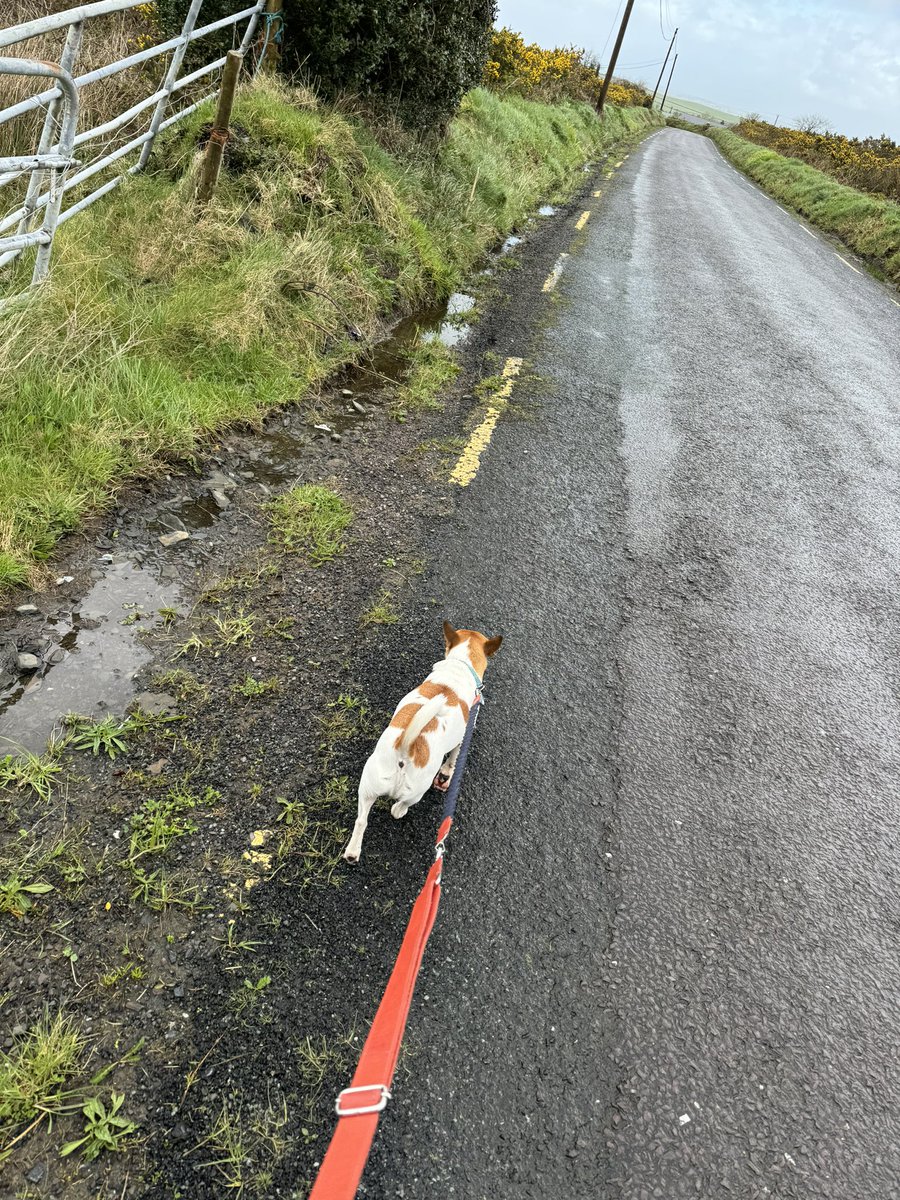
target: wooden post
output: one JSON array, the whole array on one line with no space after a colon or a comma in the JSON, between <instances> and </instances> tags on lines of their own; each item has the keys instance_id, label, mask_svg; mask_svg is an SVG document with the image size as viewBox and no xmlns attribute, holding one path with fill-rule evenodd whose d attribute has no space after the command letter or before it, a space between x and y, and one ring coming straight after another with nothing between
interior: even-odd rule
<instances>
[{"instance_id":1,"label":"wooden post","mask_svg":"<svg viewBox=\"0 0 900 1200\"><path fill-rule=\"evenodd\" d=\"M207 144L198 187L197 198L200 203L207 203L212 196L216 185L229 133L229 124L243 58L241 52L232 50L228 52L223 71L216 113L212 129Z\"/></svg>"},{"instance_id":2,"label":"wooden post","mask_svg":"<svg viewBox=\"0 0 900 1200\"><path fill-rule=\"evenodd\" d=\"M280 63L280 47L276 37L281 28L282 19L282 0L267 0L264 17L264 52L261 66L264 71L273 72L277 69Z\"/></svg>"}]
</instances>

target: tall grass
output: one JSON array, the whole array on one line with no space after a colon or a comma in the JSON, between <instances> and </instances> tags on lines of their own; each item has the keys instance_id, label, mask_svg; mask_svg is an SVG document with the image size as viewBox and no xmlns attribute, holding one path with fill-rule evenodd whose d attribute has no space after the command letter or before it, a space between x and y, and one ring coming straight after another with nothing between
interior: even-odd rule
<instances>
[{"instance_id":1,"label":"tall grass","mask_svg":"<svg viewBox=\"0 0 900 1200\"><path fill-rule=\"evenodd\" d=\"M263 80L241 93L234 114L235 135L214 204L200 213L193 204L197 146L211 113L202 110L171 131L147 171L61 229L50 280L37 295L0 310L0 585L24 581L86 509L108 497L120 479L166 458L189 456L202 437L238 419L251 420L293 401L358 351L353 336L374 334L384 313L401 313L449 292L485 249L543 199L565 191L579 165L607 140L644 129L652 120L645 110L610 110L603 125L584 104L543 105L476 90L467 96L446 140L427 145L404 140L387 153L361 119L320 105L309 91ZM12 291L24 283L24 263L9 282Z\"/></svg>"},{"instance_id":2,"label":"tall grass","mask_svg":"<svg viewBox=\"0 0 900 1200\"><path fill-rule=\"evenodd\" d=\"M837 236L855 251L878 267L893 282L900 284L900 204L861 192L839 183L828 175L800 161L760 147L729 131L709 129L708 133L723 153L770 194L788 204L822 229Z\"/></svg>"}]
</instances>

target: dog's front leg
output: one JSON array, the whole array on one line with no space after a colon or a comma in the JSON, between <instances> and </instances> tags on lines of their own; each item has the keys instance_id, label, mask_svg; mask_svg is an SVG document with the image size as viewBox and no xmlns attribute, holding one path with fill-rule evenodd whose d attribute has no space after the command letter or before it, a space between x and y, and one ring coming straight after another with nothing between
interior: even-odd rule
<instances>
[{"instance_id":1,"label":"dog's front leg","mask_svg":"<svg viewBox=\"0 0 900 1200\"><path fill-rule=\"evenodd\" d=\"M367 773L365 769L359 784L358 815L348 844L343 854L345 861L357 862L360 858L363 839L367 825L369 813L377 798L377 794L367 782Z\"/></svg>"}]
</instances>

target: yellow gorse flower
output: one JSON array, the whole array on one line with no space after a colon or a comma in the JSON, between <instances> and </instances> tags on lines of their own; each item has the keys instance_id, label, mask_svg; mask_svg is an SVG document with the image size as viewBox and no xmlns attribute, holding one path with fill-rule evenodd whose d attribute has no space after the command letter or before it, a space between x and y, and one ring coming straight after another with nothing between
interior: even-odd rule
<instances>
[{"instance_id":1,"label":"yellow gorse flower","mask_svg":"<svg viewBox=\"0 0 900 1200\"><path fill-rule=\"evenodd\" d=\"M832 132L817 133L772 125L756 117L746 117L736 127L736 132L749 140L787 156L796 158L832 175L848 186L900 200L900 147L885 135L860 139L851 139Z\"/></svg>"},{"instance_id":2,"label":"yellow gorse flower","mask_svg":"<svg viewBox=\"0 0 900 1200\"><path fill-rule=\"evenodd\" d=\"M488 60L484 72L484 84L496 90L514 91L524 95L547 100L570 99L596 103L603 80L597 66L588 60L583 49L572 47L545 49L536 44L526 44L521 35L505 27L494 31ZM649 103L650 95L642 85L616 80L610 85L607 98L611 103L623 105L641 105Z\"/></svg>"}]
</instances>

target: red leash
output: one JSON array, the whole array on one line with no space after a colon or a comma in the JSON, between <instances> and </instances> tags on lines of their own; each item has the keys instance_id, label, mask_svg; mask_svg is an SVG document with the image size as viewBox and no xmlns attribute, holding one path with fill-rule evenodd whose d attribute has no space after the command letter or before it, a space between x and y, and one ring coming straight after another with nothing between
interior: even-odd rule
<instances>
[{"instance_id":1,"label":"red leash","mask_svg":"<svg viewBox=\"0 0 900 1200\"><path fill-rule=\"evenodd\" d=\"M308 1200L351 1200L356 1194L371 1148L381 1113L391 1097L391 1087L414 990L427 942L436 918L440 900L444 845L451 828L464 765L482 700L479 693L472 707L466 732L445 801L443 817L436 839L435 860L414 905L393 970L365 1042L351 1085L338 1095L336 1109L339 1120Z\"/></svg>"}]
</instances>

